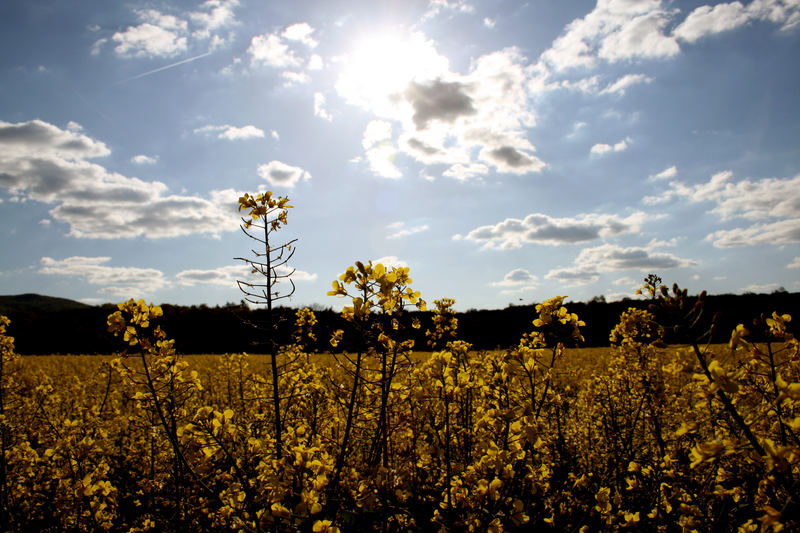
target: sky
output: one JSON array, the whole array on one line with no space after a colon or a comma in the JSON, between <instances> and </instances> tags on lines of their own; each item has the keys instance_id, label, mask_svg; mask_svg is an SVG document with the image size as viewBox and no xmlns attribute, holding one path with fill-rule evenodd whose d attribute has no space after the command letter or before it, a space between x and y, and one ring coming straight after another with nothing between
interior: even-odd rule
<instances>
[{"instance_id":1,"label":"sky","mask_svg":"<svg viewBox=\"0 0 800 533\"><path fill-rule=\"evenodd\" d=\"M272 235L273 244L297 239L291 262L296 291L286 305L340 307L346 302L326 295L332 281L357 260L409 267L414 287L427 300L454 297L457 309L506 307L563 295L574 301L629 298L649 272L697 293L800 291L800 0L761 0L709 3L676 0L520 1L505 0L303 1L208 0L204 1L8 0L0 6L0 294L40 293L96 304L138 298L158 303L221 305L242 300L235 280L253 280L240 257L252 257L252 242L241 231L237 200L244 193L270 192L291 199L287 225Z\"/></svg>"}]
</instances>

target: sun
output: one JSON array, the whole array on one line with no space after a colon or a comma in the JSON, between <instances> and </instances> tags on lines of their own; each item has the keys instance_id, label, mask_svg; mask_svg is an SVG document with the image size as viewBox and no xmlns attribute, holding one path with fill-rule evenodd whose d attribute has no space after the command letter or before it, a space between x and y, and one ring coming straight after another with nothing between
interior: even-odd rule
<instances>
[{"instance_id":1,"label":"sun","mask_svg":"<svg viewBox=\"0 0 800 533\"><path fill-rule=\"evenodd\" d=\"M403 90L408 81L413 78L416 70L414 54L409 52L408 44L396 36L389 35L370 38L358 47L352 57L352 61L345 72L345 76L352 78L360 91L368 95L388 95Z\"/></svg>"},{"instance_id":2,"label":"sun","mask_svg":"<svg viewBox=\"0 0 800 533\"><path fill-rule=\"evenodd\" d=\"M342 60L343 65L336 86L338 92L350 102L367 107L379 112L383 108L391 105L396 96L404 91L411 81L430 80L440 77L448 71L449 64L448 59L437 52L433 42L429 40L420 32L416 32L404 34L399 32L385 32L371 34L358 40Z\"/></svg>"}]
</instances>

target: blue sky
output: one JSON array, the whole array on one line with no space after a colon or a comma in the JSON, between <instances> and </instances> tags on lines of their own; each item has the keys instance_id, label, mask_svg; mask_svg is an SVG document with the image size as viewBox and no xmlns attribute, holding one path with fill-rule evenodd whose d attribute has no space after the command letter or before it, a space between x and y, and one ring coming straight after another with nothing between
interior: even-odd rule
<instances>
[{"instance_id":1,"label":"blue sky","mask_svg":"<svg viewBox=\"0 0 800 533\"><path fill-rule=\"evenodd\" d=\"M269 190L292 199L288 225L275 235L297 241L294 305L342 306L342 301L325 295L332 280L358 259L408 266L424 299L455 297L458 309L502 307L563 294L574 300L629 297L650 271L693 292L800 291L800 1L791 0L708 3L664 0L531 1L275 2L236 0L123 2L11 0L0 8L0 295L34 292L96 303L141 297L154 302L214 305L241 299L234 280L247 278L246 269L232 258L248 254L251 242L239 231L236 201L241 193Z\"/></svg>"}]
</instances>

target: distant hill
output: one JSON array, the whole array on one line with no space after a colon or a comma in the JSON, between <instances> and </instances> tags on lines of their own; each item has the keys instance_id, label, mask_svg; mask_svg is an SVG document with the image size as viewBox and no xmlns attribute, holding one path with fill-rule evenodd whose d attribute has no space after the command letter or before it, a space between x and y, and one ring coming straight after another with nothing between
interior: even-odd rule
<instances>
[{"instance_id":1,"label":"distant hill","mask_svg":"<svg viewBox=\"0 0 800 533\"><path fill-rule=\"evenodd\" d=\"M0 295L0 314L17 313L23 312L28 313L48 313L64 311L70 311L89 308L89 305L73 300L30 293L18 295Z\"/></svg>"},{"instance_id":2,"label":"distant hill","mask_svg":"<svg viewBox=\"0 0 800 533\"><path fill-rule=\"evenodd\" d=\"M14 338L17 353L28 355L39 354L110 354L124 347L124 343L107 331L107 316L117 309L113 304L92 306L71 300L32 294L0 297L0 313L12 320L7 333ZM265 353L268 335L263 328L253 327L265 324L266 310L251 310L237 305L217 306L182 306L162 304L163 315L157 322L176 343L175 348L181 353ZM790 331L799 336L800 293L776 292L772 294L710 295L706 298L705 312L698 328L709 328L713 317L719 314L712 343L726 343L737 324L750 325L764 313L769 316L774 312L791 314L795 319L789 326ZM532 323L536 316L535 304L528 304L492 310L471 310L456 313L459 339L469 342L479 351L515 346L522 335L535 329ZM593 301L587 302L566 302L567 308L587 324L580 329L584 339L583 346L608 346L610 333L624 311L630 307L645 309L651 304L645 300L626 300L615 302ZM316 344L310 347L322 351L332 350L328 340L334 330L345 330L345 339L357 339L359 333L333 309L317 309ZM426 330L432 328L432 315L428 312L411 312L405 317L408 335L415 341L417 349L426 349L427 343ZM291 343L295 320L293 308L279 307L274 310L274 322L278 325L271 338L279 345ZM414 316L421 322L421 329L410 328ZM353 349L344 343L338 349ZM690 308L696 296L690 296Z\"/></svg>"}]
</instances>

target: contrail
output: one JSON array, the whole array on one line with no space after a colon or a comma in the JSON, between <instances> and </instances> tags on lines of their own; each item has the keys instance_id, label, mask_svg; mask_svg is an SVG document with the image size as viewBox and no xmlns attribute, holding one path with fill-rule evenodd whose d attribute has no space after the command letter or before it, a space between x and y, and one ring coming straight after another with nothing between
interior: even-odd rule
<instances>
[{"instance_id":1,"label":"contrail","mask_svg":"<svg viewBox=\"0 0 800 533\"><path fill-rule=\"evenodd\" d=\"M209 51L208 52L189 58L161 67L151 70L117 82L112 85L117 85L148 76L155 73L165 70L206 57L213 52Z\"/></svg>"}]
</instances>

